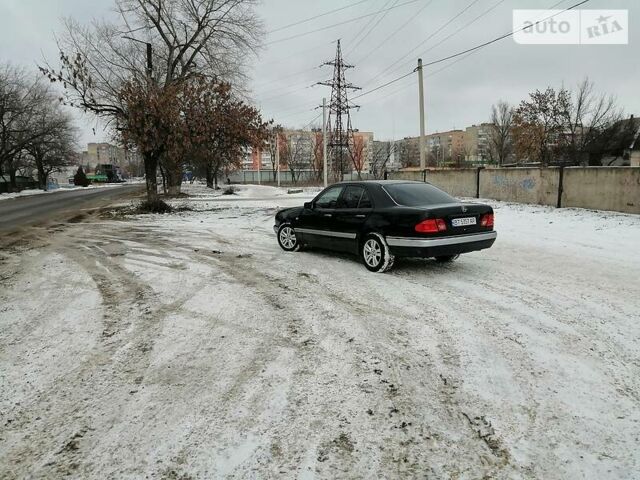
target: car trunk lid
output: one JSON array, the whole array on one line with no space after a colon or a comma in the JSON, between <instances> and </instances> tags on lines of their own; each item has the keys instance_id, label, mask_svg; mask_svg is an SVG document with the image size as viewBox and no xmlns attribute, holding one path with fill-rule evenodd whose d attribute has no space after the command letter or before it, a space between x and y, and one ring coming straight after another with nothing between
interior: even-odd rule
<instances>
[{"instance_id":1,"label":"car trunk lid","mask_svg":"<svg viewBox=\"0 0 640 480\"><path fill-rule=\"evenodd\" d=\"M481 204L467 203L460 202L458 203L450 203L438 205L431 205L424 208L424 219L444 219L446 226L446 230L428 234L421 234L429 237L438 236L445 236L460 235L476 233L493 230L493 227L487 227L482 225L482 219L484 215L493 214L492 208L486 205Z\"/></svg>"}]
</instances>

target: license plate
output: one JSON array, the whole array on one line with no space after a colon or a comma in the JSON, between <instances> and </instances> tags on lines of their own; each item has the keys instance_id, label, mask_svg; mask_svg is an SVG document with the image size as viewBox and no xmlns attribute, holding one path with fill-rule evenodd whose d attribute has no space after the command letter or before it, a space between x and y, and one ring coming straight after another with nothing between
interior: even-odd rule
<instances>
[{"instance_id":1,"label":"license plate","mask_svg":"<svg viewBox=\"0 0 640 480\"><path fill-rule=\"evenodd\" d=\"M467 226L472 225L476 225L476 218L474 217L466 217L462 218L457 218L452 220L452 225L455 227Z\"/></svg>"}]
</instances>

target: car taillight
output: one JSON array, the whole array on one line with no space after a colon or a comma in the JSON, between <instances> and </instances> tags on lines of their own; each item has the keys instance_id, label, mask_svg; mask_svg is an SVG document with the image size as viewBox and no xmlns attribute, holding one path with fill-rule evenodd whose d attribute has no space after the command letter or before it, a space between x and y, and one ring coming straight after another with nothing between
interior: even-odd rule
<instances>
[{"instance_id":1,"label":"car taillight","mask_svg":"<svg viewBox=\"0 0 640 480\"><path fill-rule=\"evenodd\" d=\"M494 214L490 213L492 214L484 214L481 219L480 223L482 227L493 227L494 225Z\"/></svg>"},{"instance_id":2,"label":"car taillight","mask_svg":"<svg viewBox=\"0 0 640 480\"><path fill-rule=\"evenodd\" d=\"M415 226L415 231L421 233L436 233L442 231L446 231L447 228L444 219L427 219L420 223Z\"/></svg>"}]
</instances>

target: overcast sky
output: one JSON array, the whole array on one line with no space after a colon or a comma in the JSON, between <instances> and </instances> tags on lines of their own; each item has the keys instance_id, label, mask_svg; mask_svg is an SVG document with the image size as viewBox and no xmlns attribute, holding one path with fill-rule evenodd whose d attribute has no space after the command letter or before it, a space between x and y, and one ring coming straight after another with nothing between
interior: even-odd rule
<instances>
[{"instance_id":1,"label":"overcast sky","mask_svg":"<svg viewBox=\"0 0 640 480\"><path fill-rule=\"evenodd\" d=\"M356 67L347 71L347 81L364 88L362 93L413 70L420 55L426 63L484 42L512 30L512 12L514 8L549 8L559 0L348 0L266 0L258 7L267 31L264 47L254 62L251 85L256 103L263 109L264 116L291 127L304 126L321 111L312 111L331 91L327 87L311 85L332 77L332 67L319 68L321 62L334 59L337 38L341 38L345 60ZM518 104L531 90L562 86L573 87L586 76L593 80L598 91L614 94L626 113L640 115L640 58L638 51L640 36L640 2L636 0L590 0L582 9L629 9L629 45L520 45L510 38L489 46L461 60L445 62L425 69L427 132L432 132L464 127L488 120L491 105L500 98ZM62 16L72 16L83 22L108 14L114 0L0 0L0 60L32 67L45 56L55 59L57 54L53 37ZM373 131L376 138L387 139L418 135L419 130L416 74L354 101L361 109L353 112L353 126L361 130ZM100 127L93 135L93 119L78 116L84 142L107 139ZM292 23L348 5L347 9L289 28L282 28ZM579 0L565 0L556 8L566 8ZM396 5L394 9L372 16L365 15ZM308 32L341 22L345 24L312 33ZM441 28L470 4L467 10L446 26Z\"/></svg>"}]
</instances>

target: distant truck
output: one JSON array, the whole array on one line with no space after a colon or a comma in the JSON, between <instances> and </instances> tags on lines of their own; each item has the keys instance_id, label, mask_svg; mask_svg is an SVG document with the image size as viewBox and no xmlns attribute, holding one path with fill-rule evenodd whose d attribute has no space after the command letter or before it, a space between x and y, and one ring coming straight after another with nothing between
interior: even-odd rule
<instances>
[{"instance_id":1,"label":"distant truck","mask_svg":"<svg viewBox=\"0 0 640 480\"><path fill-rule=\"evenodd\" d=\"M88 174L87 177L93 183L120 183L124 181L121 174L119 167L111 164L97 164L94 174Z\"/></svg>"}]
</instances>

